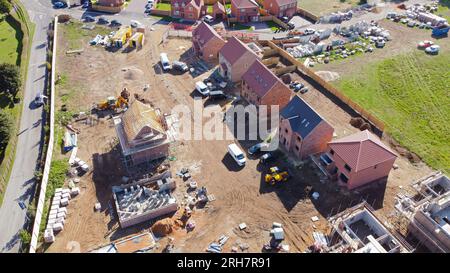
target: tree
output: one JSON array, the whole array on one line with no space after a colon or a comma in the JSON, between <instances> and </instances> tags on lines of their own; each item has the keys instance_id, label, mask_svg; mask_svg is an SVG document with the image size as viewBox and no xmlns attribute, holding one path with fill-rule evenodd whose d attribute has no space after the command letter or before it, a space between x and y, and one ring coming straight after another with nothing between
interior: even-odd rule
<instances>
[{"instance_id":1,"label":"tree","mask_svg":"<svg viewBox=\"0 0 450 273\"><path fill-rule=\"evenodd\" d=\"M12 119L10 115L5 112L1 111L0 112L0 150L2 150L8 143L12 133L14 124Z\"/></svg>"},{"instance_id":2,"label":"tree","mask_svg":"<svg viewBox=\"0 0 450 273\"><path fill-rule=\"evenodd\" d=\"M21 85L21 80L19 67L12 64L4 63L0 65L0 91L3 92L8 92L15 98L19 89Z\"/></svg>"},{"instance_id":3,"label":"tree","mask_svg":"<svg viewBox=\"0 0 450 273\"><path fill-rule=\"evenodd\" d=\"M27 230L23 229L21 229L19 233L19 236L22 243L27 246L30 244L31 240L31 235Z\"/></svg>"},{"instance_id":4,"label":"tree","mask_svg":"<svg viewBox=\"0 0 450 273\"><path fill-rule=\"evenodd\" d=\"M7 0L0 0L0 14L6 14L10 12L12 8L12 7L11 3Z\"/></svg>"}]
</instances>

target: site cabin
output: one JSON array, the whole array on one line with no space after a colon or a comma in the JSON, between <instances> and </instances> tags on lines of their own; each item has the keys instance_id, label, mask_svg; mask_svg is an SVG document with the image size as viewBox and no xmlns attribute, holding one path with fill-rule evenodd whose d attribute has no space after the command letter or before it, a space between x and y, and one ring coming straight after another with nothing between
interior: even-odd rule
<instances>
[{"instance_id":1,"label":"site cabin","mask_svg":"<svg viewBox=\"0 0 450 273\"><path fill-rule=\"evenodd\" d=\"M327 168L332 176L338 181L339 185L345 186L349 190L362 186L380 179L388 177L389 174L397 157L397 155L390 149L376 136L367 130L336 140L332 141L328 144L327 153L321 157L322 162L327 161Z\"/></svg>"},{"instance_id":2,"label":"site cabin","mask_svg":"<svg viewBox=\"0 0 450 273\"><path fill-rule=\"evenodd\" d=\"M253 0L231 0L231 15L236 18L237 22L242 23L255 22L259 21L259 5Z\"/></svg>"},{"instance_id":3,"label":"site cabin","mask_svg":"<svg viewBox=\"0 0 450 273\"><path fill-rule=\"evenodd\" d=\"M132 31L130 26L122 26L114 35L112 38L113 47L114 46L118 48L121 48L131 36L132 35Z\"/></svg>"},{"instance_id":4,"label":"site cabin","mask_svg":"<svg viewBox=\"0 0 450 273\"><path fill-rule=\"evenodd\" d=\"M167 134L167 124L165 118L158 109L154 109L148 105L136 100L130 105L128 109L121 118L118 117L114 119L116 130L126 167L130 167L145 163L168 156L170 141Z\"/></svg>"},{"instance_id":5,"label":"site cabin","mask_svg":"<svg viewBox=\"0 0 450 273\"><path fill-rule=\"evenodd\" d=\"M139 32L136 32L130 39L129 46L133 48L141 48L143 46L144 42L144 34Z\"/></svg>"},{"instance_id":6,"label":"site cabin","mask_svg":"<svg viewBox=\"0 0 450 273\"><path fill-rule=\"evenodd\" d=\"M290 18L294 16L294 15L297 11L297 0L264 0L263 5L264 7L269 13L270 14L280 18L282 17L286 17Z\"/></svg>"},{"instance_id":7,"label":"site cabin","mask_svg":"<svg viewBox=\"0 0 450 273\"><path fill-rule=\"evenodd\" d=\"M192 35L193 48L197 56L207 62L217 61L220 49L225 45L225 41L211 26L204 22L202 22L193 30Z\"/></svg>"},{"instance_id":8,"label":"site cabin","mask_svg":"<svg viewBox=\"0 0 450 273\"><path fill-rule=\"evenodd\" d=\"M298 158L302 160L305 159L311 155L325 151L327 147L327 143L333 139L334 128L307 103L303 99L296 95L292 99L280 112L280 117L279 140L282 147L288 152L293 154Z\"/></svg>"},{"instance_id":9,"label":"site cabin","mask_svg":"<svg viewBox=\"0 0 450 273\"><path fill-rule=\"evenodd\" d=\"M231 37L219 52L219 71L222 77L227 79L232 82L238 82L242 80L242 76L248 69L259 57L253 50L238 39L234 37Z\"/></svg>"},{"instance_id":10,"label":"site cabin","mask_svg":"<svg viewBox=\"0 0 450 273\"><path fill-rule=\"evenodd\" d=\"M287 105L290 99L292 93L288 86L287 86L269 69L257 59L242 76L241 96L250 103L259 107L260 105L277 106L281 109ZM268 113L271 113L271 107L268 107Z\"/></svg>"},{"instance_id":11,"label":"site cabin","mask_svg":"<svg viewBox=\"0 0 450 273\"><path fill-rule=\"evenodd\" d=\"M204 1L202 0L171 0L171 17L180 18L182 18L191 21L195 21L201 18L205 13L204 8L203 10L204 5Z\"/></svg>"}]
</instances>

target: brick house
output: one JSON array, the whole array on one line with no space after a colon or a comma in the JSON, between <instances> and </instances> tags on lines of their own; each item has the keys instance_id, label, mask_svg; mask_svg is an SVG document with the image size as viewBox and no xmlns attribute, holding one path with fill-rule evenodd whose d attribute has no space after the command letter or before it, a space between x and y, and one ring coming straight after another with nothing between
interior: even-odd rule
<instances>
[{"instance_id":1,"label":"brick house","mask_svg":"<svg viewBox=\"0 0 450 273\"><path fill-rule=\"evenodd\" d=\"M328 163L328 170L331 170L331 174L336 178L339 184L345 186L350 190L388 176L397 157L397 155L390 149L376 136L367 130L336 140L332 141L328 144L327 153L321 156L321 160Z\"/></svg>"},{"instance_id":2,"label":"brick house","mask_svg":"<svg viewBox=\"0 0 450 273\"><path fill-rule=\"evenodd\" d=\"M202 0L171 0L171 16L177 18L182 18L188 20L194 21L197 20L204 15L205 15L205 10L203 9L204 5L204 1Z\"/></svg>"},{"instance_id":3,"label":"brick house","mask_svg":"<svg viewBox=\"0 0 450 273\"><path fill-rule=\"evenodd\" d=\"M218 1L213 5L212 12L213 10L212 14L213 18L218 20L222 20L226 18L226 9L223 4Z\"/></svg>"},{"instance_id":4,"label":"brick house","mask_svg":"<svg viewBox=\"0 0 450 273\"><path fill-rule=\"evenodd\" d=\"M197 56L208 62L214 61L218 59L218 55L220 50L226 43L218 33L208 24L204 22L202 22L193 30L192 35L193 48Z\"/></svg>"},{"instance_id":5,"label":"brick house","mask_svg":"<svg viewBox=\"0 0 450 273\"><path fill-rule=\"evenodd\" d=\"M242 76L259 56L249 47L235 37L231 37L219 52L219 71L221 76L233 82L241 82Z\"/></svg>"},{"instance_id":6,"label":"brick house","mask_svg":"<svg viewBox=\"0 0 450 273\"><path fill-rule=\"evenodd\" d=\"M325 151L327 147L327 143L332 140L334 130L332 126L322 117L307 103L303 99L296 95L291 100L281 111L280 114L279 140L281 145L287 152L292 153L298 158L302 160L306 158L310 155L316 154Z\"/></svg>"},{"instance_id":7,"label":"brick house","mask_svg":"<svg viewBox=\"0 0 450 273\"><path fill-rule=\"evenodd\" d=\"M295 0L264 0L263 5L264 9L267 10L270 14L278 17L282 17L286 16L290 18L296 13L297 9L297 1Z\"/></svg>"},{"instance_id":8,"label":"brick house","mask_svg":"<svg viewBox=\"0 0 450 273\"><path fill-rule=\"evenodd\" d=\"M136 100L130 105L128 109L121 118L115 118L114 120L117 136L118 136L122 152L127 167L134 166L143 163L152 161L156 159L162 158L167 156L169 151L169 146L171 141L167 134L167 125L164 117L159 110L151 107Z\"/></svg>"},{"instance_id":9,"label":"brick house","mask_svg":"<svg viewBox=\"0 0 450 273\"><path fill-rule=\"evenodd\" d=\"M245 23L254 21L258 21L259 17L259 6L255 1L251 0L231 0L231 15L236 18L238 22L243 23Z\"/></svg>"},{"instance_id":10,"label":"brick house","mask_svg":"<svg viewBox=\"0 0 450 273\"><path fill-rule=\"evenodd\" d=\"M245 98L248 102L257 106L264 105L278 105L280 110L287 105L291 96L291 90L269 69L260 61L256 60L242 76L241 97Z\"/></svg>"}]
</instances>

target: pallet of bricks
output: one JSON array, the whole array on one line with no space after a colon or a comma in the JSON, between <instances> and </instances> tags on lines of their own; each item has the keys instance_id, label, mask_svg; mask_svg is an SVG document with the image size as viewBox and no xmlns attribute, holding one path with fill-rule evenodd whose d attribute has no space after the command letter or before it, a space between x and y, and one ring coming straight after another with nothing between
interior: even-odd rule
<instances>
[{"instance_id":1,"label":"pallet of bricks","mask_svg":"<svg viewBox=\"0 0 450 273\"><path fill-rule=\"evenodd\" d=\"M75 188L69 189L57 188L53 197L50 209L46 228L44 234L44 241L47 243L51 243L55 241L55 234L61 232L64 228L65 221L67 216L67 207L71 199L76 196L80 193L80 189L77 187L73 187Z\"/></svg>"}]
</instances>

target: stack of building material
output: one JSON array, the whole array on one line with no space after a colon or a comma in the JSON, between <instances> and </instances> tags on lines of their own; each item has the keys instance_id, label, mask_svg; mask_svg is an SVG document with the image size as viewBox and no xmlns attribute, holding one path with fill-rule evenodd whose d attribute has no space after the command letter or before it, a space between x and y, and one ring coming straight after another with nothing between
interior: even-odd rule
<instances>
[{"instance_id":1,"label":"stack of building material","mask_svg":"<svg viewBox=\"0 0 450 273\"><path fill-rule=\"evenodd\" d=\"M47 243L51 243L55 241L55 235L54 237L53 229L46 229L44 232L44 241Z\"/></svg>"}]
</instances>

